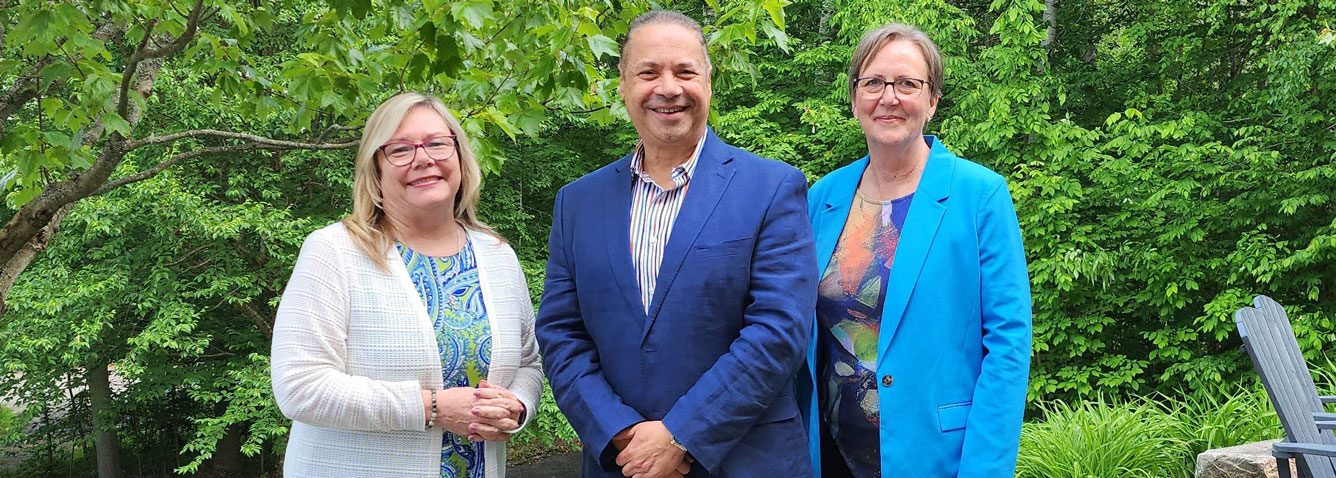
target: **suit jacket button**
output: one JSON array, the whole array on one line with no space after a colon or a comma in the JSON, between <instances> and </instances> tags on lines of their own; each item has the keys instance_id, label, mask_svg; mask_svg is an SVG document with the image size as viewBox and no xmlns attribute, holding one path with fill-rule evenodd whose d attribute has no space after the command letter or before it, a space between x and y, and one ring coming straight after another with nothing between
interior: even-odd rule
<instances>
[{"instance_id":1,"label":"suit jacket button","mask_svg":"<svg viewBox=\"0 0 1336 478\"><path fill-rule=\"evenodd\" d=\"M893 384L893 379L892 375L888 374L883 376L881 381L882 381L883 386L888 387L892 386Z\"/></svg>"}]
</instances>

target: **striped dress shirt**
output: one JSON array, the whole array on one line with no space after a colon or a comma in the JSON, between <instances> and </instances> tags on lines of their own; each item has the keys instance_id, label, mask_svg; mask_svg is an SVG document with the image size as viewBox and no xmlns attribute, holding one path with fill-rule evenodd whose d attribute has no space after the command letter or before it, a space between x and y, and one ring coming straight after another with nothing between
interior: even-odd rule
<instances>
[{"instance_id":1,"label":"striped dress shirt","mask_svg":"<svg viewBox=\"0 0 1336 478\"><path fill-rule=\"evenodd\" d=\"M644 151L643 145L638 145L632 158L630 169L633 174L632 197L630 216L630 244L632 260L641 294L642 304L647 314L654 293L658 271L663 257L663 253L684 199L706 136L702 135L690 159L686 162L673 168L671 175L673 183L670 188L664 189L654 182L647 171L643 169Z\"/></svg>"}]
</instances>

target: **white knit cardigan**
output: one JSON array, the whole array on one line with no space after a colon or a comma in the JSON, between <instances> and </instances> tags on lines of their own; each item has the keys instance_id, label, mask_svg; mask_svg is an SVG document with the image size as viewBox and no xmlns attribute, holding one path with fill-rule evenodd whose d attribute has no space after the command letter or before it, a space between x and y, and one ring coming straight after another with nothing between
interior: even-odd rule
<instances>
[{"instance_id":1,"label":"white knit cardigan","mask_svg":"<svg viewBox=\"0 0 1336 478\"><path fill-rule=\"evenodd\" d=\"M272 344L271 379L278 406L293 423L286 450L283 474L289 478L318 477L440 477L442 429L427 429L419 390L443 387L442 365L432 324L403 263L392 247L385 254L391 271L382 270L354 244L346 228L339 222L314 232L305 240L278 309ZM487 234L471 230L467 233L476 255L481 292L492 334L491 362L486 380L509 388L527 408L526 424L535 415L544 379L533 331L533 310L524 275L510 246ZM485 442L485 477L503 478L505 469L505 443Z\"/></svg>"}]
</instances>

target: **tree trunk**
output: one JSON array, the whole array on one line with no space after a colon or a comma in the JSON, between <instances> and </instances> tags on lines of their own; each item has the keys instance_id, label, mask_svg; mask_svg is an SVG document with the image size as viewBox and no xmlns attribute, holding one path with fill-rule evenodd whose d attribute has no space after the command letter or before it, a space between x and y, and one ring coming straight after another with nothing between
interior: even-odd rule
<instances>
[{"instance_id":1,"label":"tree trunk","mask_svg":"<svg viewBox=\"0 0 1336 478\"><path fill-rule=\"evenodd\" d=\"M1045 0L1045 10L1043 16L1043 20L1047 26L1046 37L1041 43L1041 46L1048 47L1055 41L1057 33L1057 0Z\"/></svg>"},{"instance_id":2,"label":"tree trunk","mask_svg":"<svg viewBox=\"0 0 1336 478\"><path fill-rule=\"evenodd\" d=\"M61 223L76 203L69 203L57 210L46 226L39 231L29 242L12 257L0 267L0 318L4 315L6 308L5 302L8 293L22 271L26 269L37 256L48 247L50 241L58 231Z\"/></svg>"},{"instance_id":3,"label":"tree trunk","mask_svg":"<svg viewBox=\"0 0 1336 478\"><path fill-rule=\"evenodd\" d=\"M108 365L105 360L95 360L88 366L86 377L93 421L98 474L98 478L118 478L122 477L120 458L120 448L116 432L114 415L112 410L113 402Z\"/></svg>"},{"instance_id":4,"label":"tree trunk","mask_svg":"<svg viewBox=\"0 0 1336 478\"><path fill-rule=\"evenodd\" d=\"M242 469L242 455L240 451L241 443L241 425L235 425L228 428L224 435L216 443L211 465L215 476L230 478L240 476Z\"/></svg>"},{"instance_id":5,"label":"tree trunk","mask_svg":"<svg viewBox=\"0 0 1336 478\"><path fill-rule=\"evenodd\" d=\"M1041 46L1045 51L1044 61L1040 68L1042 74L1047 71L1047 65L1051 60L1053 56L1052 52L1057 33L1057 0L1045 0L1045 10L1043 16L1043 21L1047 26L1045 39L1041 42Z\"/></svg>"}]
</instances>

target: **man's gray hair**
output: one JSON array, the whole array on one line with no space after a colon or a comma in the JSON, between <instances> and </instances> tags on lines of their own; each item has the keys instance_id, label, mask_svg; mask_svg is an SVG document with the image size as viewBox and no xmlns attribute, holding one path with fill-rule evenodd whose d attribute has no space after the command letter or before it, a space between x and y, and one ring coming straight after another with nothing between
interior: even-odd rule
<instances>
[{"instance_id":1,"label":"man's gray hair","mask_svg":"<svg viewBox=\"0 0 1336 478\"><path fill-rule=\"evenodd\" d=\"M666 24L676 25L687 29L696 35L701 45L707 71L712 70L706 39L700 24L688 16L674 11L664 10L652 10L635 18L630 24L624 40L621 45L619 64L619 70L625 69L626 49L633 35L638 29L648 26Z\"/></svg>"}]
</instances>

